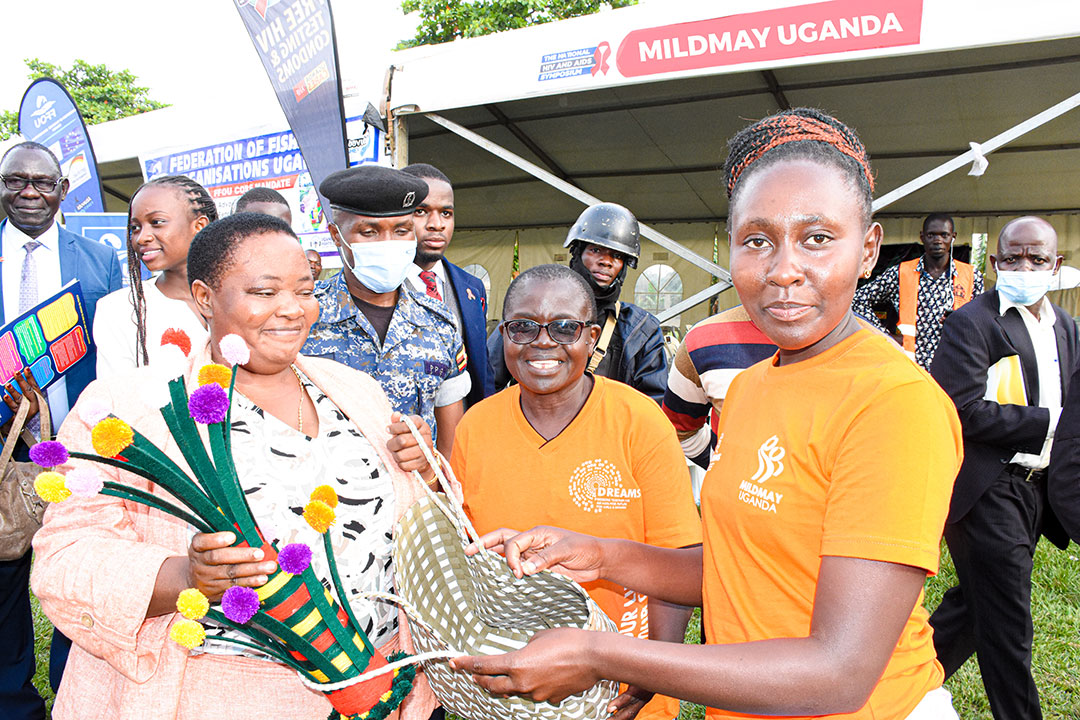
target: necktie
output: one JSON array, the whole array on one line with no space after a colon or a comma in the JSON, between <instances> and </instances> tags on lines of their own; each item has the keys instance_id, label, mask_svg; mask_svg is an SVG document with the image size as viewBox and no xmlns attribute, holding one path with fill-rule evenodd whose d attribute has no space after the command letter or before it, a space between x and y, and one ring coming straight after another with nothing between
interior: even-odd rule
<instances>
[{"instance_id":1,"label":"necktie","mask_svg":"<svg viewBox=\"0 0 1080 720\"><path fill-rule=\"evenodd\" d=\"M436 276L434 272L429 270L419 272L419 276L426 286L426 294L430 297L442 301L443 299L438 289L436 282Z\"/></svg>"},{"instance_id":2,"label":"necktie","mask_svg":"<svg viewBox=\"0 0 1080 720\"><path fill-rule=\"evenodd\" d=\"M38 288L37 265L32 253L43 244L39 242L31 240L26 242L23 246L26 252L22 266L19 297L19 309L20 315L34 308L38 303ZM35 415L27 421L26 426L36 437L40 437L40 421L39 416Z\"/></svg>"},{"instance_id":3,"label":"necktie","mask_svg":"<svg viewBox=\"0 0 1080 720\"><path fill-rule=\"evenodd\" d=\"M37 266L36 261L32 255L33 251L42 246L39 242L31 240L26 242L23 246L26 252L22 266L19 299L19 310L20 314L32 309L38 304L38 289Z\"/></svg>"}]
</instances>

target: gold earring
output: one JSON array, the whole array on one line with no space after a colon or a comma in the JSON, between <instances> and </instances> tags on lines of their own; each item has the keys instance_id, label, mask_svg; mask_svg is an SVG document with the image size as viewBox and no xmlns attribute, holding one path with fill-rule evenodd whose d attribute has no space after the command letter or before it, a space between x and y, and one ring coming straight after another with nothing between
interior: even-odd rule
<instances>
[{"instance_id":1,"label":"gold earring","mask_svg":"<svg viewBox=\"0 0 1080 720\"><path fill-rule=\"evenodd\" d=\"M868 280L871 276L871 270L867 269L867 270L863 272L863 277Z\"/></svg>"}]
</instances>

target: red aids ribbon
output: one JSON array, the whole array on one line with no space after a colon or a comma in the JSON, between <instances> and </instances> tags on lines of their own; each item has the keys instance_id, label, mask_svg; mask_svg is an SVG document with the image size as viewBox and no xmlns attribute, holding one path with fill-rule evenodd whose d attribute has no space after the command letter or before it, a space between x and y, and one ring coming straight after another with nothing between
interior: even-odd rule
<instances>
[{"instance_id":1,"label":"red aids ribbon","mask_svg":"<svg viewBox=\"0 0 1080 720\"><path fill-rule=\"evenodd\" d=\"M608 42L604 41L598 45L594 51L594 64L591 70L591 75L595 76L599 73L606 74L609 69L609 64L607 60L610 55L610 46Z\"/></svg>"}]
</instances>

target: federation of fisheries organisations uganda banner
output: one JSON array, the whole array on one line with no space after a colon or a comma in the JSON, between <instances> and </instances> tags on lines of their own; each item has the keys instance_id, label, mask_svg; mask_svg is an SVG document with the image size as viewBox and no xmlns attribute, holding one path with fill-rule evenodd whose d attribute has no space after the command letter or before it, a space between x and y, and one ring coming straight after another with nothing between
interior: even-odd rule
<instances>
[{"instance_id":1,"label":"federation of fisheries organisations uganda banner","mask_svg":"<svg viewBox=\"0 0 1080 720\"><path fill-rule=\"evenodd\" d=\"M305 160L316 192L321 181L332 172L345 168L347 160L345 119L330 0L235 0L236 5L276 93L278 100Z\"/></svg>"},{"instance_id":2,"label":"federation of fisheries organisations uganda banner","mask_svg":"<svg viewBox=\"0 0 1080 720\"><path fill-rule=\"evenodd\" d=\"M139 158L146 181L162 175L186 175L203 185L215 200L221 217L231 214L239 197L255 186L264 186L277 190L286 198L293 216L293 228L301 238L305 249L314 249L327 256L325 263L327 267L335 266L336 253L328 234L326 217L322 214L316 191L316 181L306 165L295 137L289 130L239 138L195 148L164 148ZM348 164L381 163L385 159L382 153L383 138L380 129L365 124L361 115L347 119L349 140Z\"/></svg>"},{"instance_id":3,"label":"federation of fisheries organisations uganda banner","mask_svg":"<svg viewBox=\"0 0 1080 720\"><path fill-rule=\"evenodd\" d=\"M30 85L23 96L18 117L19 131L24 138L47 146L60 162L63 175L69 179L70 186L68 194L61 204L61 209L65 214L73 212L104 212L105 208L96 161L84 121L73 100L61 84L52 78L40 78Z\"/></svg>"}]
</instances>

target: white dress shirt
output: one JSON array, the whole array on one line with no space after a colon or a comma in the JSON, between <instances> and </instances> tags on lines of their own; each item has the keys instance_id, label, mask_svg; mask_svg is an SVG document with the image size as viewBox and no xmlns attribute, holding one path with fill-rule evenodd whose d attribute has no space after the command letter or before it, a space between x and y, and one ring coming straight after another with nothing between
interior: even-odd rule
<instances>
[{"instance_id":1,"label":"white dress shirt","mask_svg":"<svg viewBox=\"0 0 1080 720\"><path fill-rule=\"evenodd\" d=\"M55 222L37 238L31 238L13 225L10 220L3 225L0 267L2 272L4 320L9 323L20 315L20 295L23 264L26 256L25 243L34 240L42 245L32 252L36 267L38 295L37 302L44 301L60 290L62 286L59 250L59 239L58 228ZM60 377L46 391L51 413L53 434L58 429L69 410L69 404L66 386L66 378Z\"/></svg>"},{"instance_id":2,"label":"white dress shirt","mask_svg":"<svg viewBox=\"0 0 1080 720\"><path fill-rule=\"evenodd\" d=\"M1038 318L1025 306L1007 300L1003 294L999 293L999 314L1003 315L1011 307L1015 307L1023 320L1035 350L1039 388L1038 406L1048 408L1050 412L1050 422L1041 454L1017 453L1010 459L1012 463L1037 470L1045 469L1049 463L1053 439L1062 409L1062 389L1058 353L1054 328L1056 316L1050 301L1044 296L1040 302ZM1034 398L1029 398L1029 404L1033 404Z\"/></svg>"},{"instance_id":3,"label":"white dress shirt","mask_svg":"<svg viewBox=\"0 0 1080 720\"><path fill-rule=\"evenodd\" d=\"M435 276L437 289L444 303L450 310L454 317L456 328L462 333L463 322L453 289L449 281L447 272L443 261L439 260L431 269ZM411 264L406 277L406 281L413 290L426 295L428 287L420 277L421 268L414 263Z\"/></svg>"}]
</instances>

